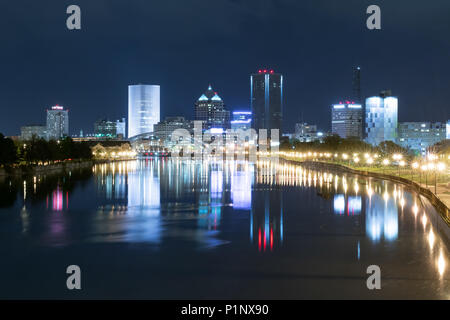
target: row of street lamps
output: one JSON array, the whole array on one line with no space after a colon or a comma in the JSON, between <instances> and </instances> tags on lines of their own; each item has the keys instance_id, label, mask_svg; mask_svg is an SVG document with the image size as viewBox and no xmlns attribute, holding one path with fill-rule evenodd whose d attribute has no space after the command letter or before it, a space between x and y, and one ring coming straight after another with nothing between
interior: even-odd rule
<instances>
[{"instance_id":1,"label":"row of street lamps","mask_svg":"<svg viewBox=\"0 0 450 320\"><path fill-rule=\"evenodd\" d=\"M354 165L359 165L365 162L366 164L370 166L378 164L382 165L383 169L383 173L385 173L385 168L392 164L396 164L398 169L398 176L400 176L400 169L408 167L408 163L404 159L403 155L399 153L393 154L392 157L386 157L382 159L378 154L363 153L363 160L362 160L359 153L353 153L352 155L345 153L340 154L336 153L322 152L306 152L302 153L296 152L278 152L282 155L289 158L295 158L301 160L317 160L321 159L338 161L342 159L350 165L353 160ZM419 183L422 184L422 173L425 173L425 184L428 189L428 172L434 172L435 177L434 184L435 194L437 194L437 174L446 171L446 163L438 161L438 157L434 154L430 154L422 161L414 161L409 164L409 168L411 169L411 180L414 180L414 172L419 172Z\"/></svg>"}]
</instances>

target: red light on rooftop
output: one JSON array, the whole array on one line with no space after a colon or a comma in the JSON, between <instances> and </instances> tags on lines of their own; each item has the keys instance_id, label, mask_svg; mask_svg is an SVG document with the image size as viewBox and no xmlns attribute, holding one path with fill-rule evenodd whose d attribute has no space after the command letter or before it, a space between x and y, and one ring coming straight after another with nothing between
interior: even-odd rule
<instances>
[{"instance_id":1,"label":"red light on rooftop","mask_svg":"<svg viewBox=\"0 0 450 320\"><path fill-rule=\"evenodd\" d=\"M267 73L267 71L268 70L264 69L264 73Z\"/></svg>"},{"instance_id":2,"label":"red light on rooftop","mask_svg":"<svg viewBox=\"0 0 450 320\"><path fill-rule=\"evenodd\" d=\"M259 70L258 73L262 73L262 70Z\"/></svg>"},{"instance_id":3,"label":"red light on rooftop","mask_svg":"<svg viewBox=\"0 0 450 320\"><path fill-rule=\"evenodd\" d=\"M270 70L270 73L273 74L275 72L272 70Z\"/></svg>"}]
</instances>

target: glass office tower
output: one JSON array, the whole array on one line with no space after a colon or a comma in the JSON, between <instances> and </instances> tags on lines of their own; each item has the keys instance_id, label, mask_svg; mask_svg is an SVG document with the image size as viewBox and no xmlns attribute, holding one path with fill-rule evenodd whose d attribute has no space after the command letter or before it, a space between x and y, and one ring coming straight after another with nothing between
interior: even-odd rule
<instances>
[{"instance_id":1,"label":"glass office tower","mask_svg":"<svg viewBox=\"0 0 450 320\"><path fill-rule=\"evenodd\" d=\"M160 121L160 85L130 85L128 88L128 138L131 138L137 135L153 132L153 126Z\"/></svg>"},{"instance_id":2,"label":"glass office tower","mask_svg":"<svg viewBox=\"0 0 450 320\"><path fill-rule=\"evenodd\" d=\"M50 108L52 109L47 110L47 117L46 121L47 133L48 139L59 139L69 135L69 117L68 110L62 106L56 105Z\"/></svg>"},{"instance_id":3,"label":"glass office tower","mask_svg":"<svg viewBox=\"0 0 450 320\"><path fill-rule=\"evenodd\" d=\"M270 129L279 129L282 134L282 120L283 98L283 76L271 70L259 70L258 73L252 74L250 79L251 83L251 109L253 117L252 126L258 133L260 129L268 129L268 135L270 135Z\"/></svg>"}]
</instances>

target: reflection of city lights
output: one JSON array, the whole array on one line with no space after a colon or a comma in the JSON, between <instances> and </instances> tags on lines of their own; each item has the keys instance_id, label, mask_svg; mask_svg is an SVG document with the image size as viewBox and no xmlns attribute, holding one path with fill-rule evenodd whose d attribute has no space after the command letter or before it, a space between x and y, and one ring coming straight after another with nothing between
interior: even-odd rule
<instances>
[{"instance_id":1,"label":"reflection of city lights","mask_svg":"<svg viewBox=\"0 0 450 320\"><path fill-rule=\"evenodd\" d=\"M366 207L366 233L372 241L377 242L384 236L384 240L393 241L398 237L398 208L390 202L384 200L382 196L375 194L372 199L368 199L368 204Z\"/></svg>"},{"instance_id":2,"label":"reflection of city lights","mask_svg":"<svg viewBox=\"0 0 450 320\"><path fill-rule=\"evenodd\" d=\"M57 188L52 194L52 207L54 211L62 211L63 207L63 194L59 187L57 187Z\"/></svg>"},{"instance_id":3,"label":"reflection of city lights","mask_svg":"<svg viewBox=\"0 0 450 320\"><path fill-rule=\"evenodd\" d=\"M413 212L415 216L417 216L419 208L418 210L418 207L416 203L415 203L413 207Z\"/></svg>"},{"instance_id":4,"label":"reflection of city lights","mask_svg":"<svg viewBox=\"0 0 450 320\"><path fill-rule=\"evenodd\" d=\"M251 173L248 169L244 171L235 171L231 177L231 196L233 203L233 208L238 209L250 210L251 206L251 198L252 178Z\"/></svg>"},{"instance_id":5,"label":"reflection of city lights","mask_svg":"<svg viewBox=\"0 0 450 320\"><path fill-rule=\"evenodd\" d=\"M360 213L362 208L362 201L360 196L356 196L358 197L349 197L348 202L348 211L351 212L352 215Z\"/></svg>"},{"instance_id":6,"label":"reflection of city lights","mask_svg":"<svg viewBox=\"0 0 450 320\"><path fill-rule=\"evenodd\" d=\"M443 249L441 249L439 257L437 263L438 271L441 277L442 277L445 271L446 265L446 264L442 250Z\"/></svg>"},{"instance_id":7,"label":"reflection of city lights","mask_svg":"<svg viewBox=\"0 0 450 320\"><path fill-rule=\"evenodd\" d=\"M345 197L343 194L339 194L334 196L334 209L335 213L339 214L343 214L345 210Z\"/></svg>"},{"instance_id":8,"label":"reflection of city lights","mask_svg":"<svg viewBox=\"0 0 450 320\"><path fill-rule=\"evenodd\" d=\"M372 197L373 193L373 191L370 185L367 187L367 192L369 197Z\"/></svg>"},{"instance_id":9,"label":"reflection of city lights","mask_svg":"<svg viewBox=\"0 0 450 320\"><path fill-rule=\"evenodd\" d=\"M430 246L431 251L433 248L435 240L435 236L433 231L431 227L430 230L428 237L428 241Z\"/></svg>"},{"instance_id":10,"label":"reflection of city lights","mask_svg":"<svg viewBox=\"0 0 450 320\"><path fill-rule=\"evenodd\" d=\"M427 223L427 218L425 214L425 212L422 217L422 222L424 229L426 227Z\"/></svg>"}]
</instances>

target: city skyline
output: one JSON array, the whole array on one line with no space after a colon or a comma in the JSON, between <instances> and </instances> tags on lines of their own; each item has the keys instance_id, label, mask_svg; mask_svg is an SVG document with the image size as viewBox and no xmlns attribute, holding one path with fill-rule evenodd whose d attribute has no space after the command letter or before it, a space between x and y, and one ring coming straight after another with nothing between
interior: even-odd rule
<instances>
[{"instance_id":1,"label":"city skyline","mask_svg":"<svg viewBox=\"0 0 450 320\"><path fill-rule=\"evenodd\" d=\"M253 317L277 319L291 307L298 313L298 301L326 300L450 300L450 38L450 1L436 0L425 4L416 0L379 1L359 0L194 0L188 1L90 0L38 2L29 0L4 1L0 7L0 36L2 41L0 83L0 201L1 233L0 299L35 301L141 300L150 305L150 311L168 318L232 318Z\"/></svg>"},{"instance_id":2,"label":"city skyline","mask_svg":"<svg viewBox=\"0 0 450 320\"><path fill-rule=\"evenodd\" d=\"M2 21L14 20L14 39L3 30L3 37L7 45L0 57L9 61L2 72L1 83L4 91L0 98L0 104L13 108L10 117L0 119L0 126L6 135L18 135L21 126L32 122L49 105L61 104L71 109L71 134L90 131L95 120L106 116L112 119L122 118L127 112L127 85L134 83L150 83L161 85L161 118L178 115L193 118L191 106L197 98L199 88L204 88L210 83L219 90L230 111L250 108L250 91L248 85L248 75L262 67L270 67L285 76L284 131L290 133L301 118L322 128L328 128L327 113L331 104L352 95L352 67L361 66L361 90L364 98L390 87L403 103L398 116L404 121L441 121L448 118L447 103L450 99L450 94L445 90L450 84L449 73L450 67L444 50L434 44L438 42L444 47L449 45L444 34L432 26L447 23L443 15L433 12L433 24L426 23L431 19L431 11L421 8L418 2L408 2L408 8L403 8L402 2L383 5L383 30L372 32L365 28L365 3L340 6L333 14L324 6L323 10L287 1L285 7L269 2L265 5L253 3L255 11L250 15L256 25L267 31L263 34L243 22L243 17L250 14L249 4L222 2L207 4L200 1L196 4L207 13L224 7L225 15L233 13L232 22L238 23L230 32L234 34L237 28L242 31L240 37L229 38L225 22L220 19L207 28L197 28L188 23L192 21L190 12L175 12L174 17L184 16L176 23L176 31L163 21L156 34L148 31L154 29L154 20L144 18L168 9L163 3L153 8L141 4L129 5L124 10L139 17L143 25L137 25L121 12L122 4L110 7L108 13L101 13L102 2L83 4L83 10L88 14L82 29L76 35L63 28L59 28L58 9L65 10L64 5L45 6L45 17L41 8L36 7L39 23L33 32L20 25L27 20L27 13L18 13L6 6ZM287 20L275 28L267 29L267 22L285 15ZM188 40L173 36L187 25L192 33ZM111 40L117 38L116 45L133 48L111 54ZM36 83L21 96L23 81ZM425 16L418 22L414 20L414 11L420 9ZM65 49L52 51L50 40ZM316 19L324 23L320 28L314 28L314 33L305 31L317 26ZM288 9L295 9L300 19L294 19ZM61 70L66 70L71 76L60 78ZM204 48L208 44L214 54L206 54ZM449 3L438 1L444 9ZM140 39L153 40L146 45ZM28 110L25 115L17 113L24 109ZM380 49L389 47L388 53ZM398 40L399 33L406 35ZM269 38L271 46L265 47ZM37 6L25 0L33 8Z\"/></svg>"}]
</instances>

